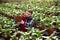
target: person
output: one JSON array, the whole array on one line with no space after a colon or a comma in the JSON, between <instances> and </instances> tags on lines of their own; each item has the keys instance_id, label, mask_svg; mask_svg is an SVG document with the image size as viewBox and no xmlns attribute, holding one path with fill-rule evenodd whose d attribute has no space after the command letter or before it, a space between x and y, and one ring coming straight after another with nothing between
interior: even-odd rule
<instances>
[{"instance_id":1,"label":"person","mask_svg":"<svg viewBox=\"0 0 60 40\"><path fill-rule=\"evenodd\" d=\"M27 13L24 13L24 14L20 16L22 20L20 21L22 22L18 22L19 26L19 30L24 31L22 32L27 32L27 27L28 27L32 26L34 22L34 18L32 17L33 11L30 9L25 12Z\"/></svg>"}]
</instances>

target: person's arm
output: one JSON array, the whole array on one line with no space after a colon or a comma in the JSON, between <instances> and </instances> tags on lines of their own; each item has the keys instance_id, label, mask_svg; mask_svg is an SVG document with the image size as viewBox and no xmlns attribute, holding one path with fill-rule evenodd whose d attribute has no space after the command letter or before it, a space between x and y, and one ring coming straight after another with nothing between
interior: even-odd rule
<instances>
[{"instance_id":1,"label":"person's arm","mask_svg":"<svg viewBox=\"0 0 60 40\"><path fill-rule=\"evenodd\" d=\"M32 26L34 22L34 17L28 24L27 22L27 26Z\"/></svg>"}]
</instances>

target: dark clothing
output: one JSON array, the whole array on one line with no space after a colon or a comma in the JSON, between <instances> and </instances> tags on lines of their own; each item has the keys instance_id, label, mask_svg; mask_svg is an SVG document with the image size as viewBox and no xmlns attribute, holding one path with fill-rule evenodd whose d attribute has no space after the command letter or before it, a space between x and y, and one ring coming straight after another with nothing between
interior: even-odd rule
<instances>
[{"instance_id":1,"label":"dark clothing","mask_svg":"<svg viewBox=\"0 0 60 40\"><path fill-rule=\"evenodd\" d=\"M34 22L34 18L27 18L27 25L26 23L27 27L32 26Z\"/></svg>"}]
</instances>

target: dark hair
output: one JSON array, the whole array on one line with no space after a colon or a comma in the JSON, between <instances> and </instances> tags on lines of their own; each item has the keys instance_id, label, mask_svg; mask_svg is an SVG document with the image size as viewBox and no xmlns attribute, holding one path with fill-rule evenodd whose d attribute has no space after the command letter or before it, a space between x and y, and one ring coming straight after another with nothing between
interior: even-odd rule
<instances>
[{"instance_id":1,"label":"dark hair","mask_svg":"<svg viewBox=\"0 0 60 40\"><path fill-rule=\"evenodd\" d=\"M27 11L32 14L33 14L33 11L30 9Z\"/></svg>"}]
</instances>

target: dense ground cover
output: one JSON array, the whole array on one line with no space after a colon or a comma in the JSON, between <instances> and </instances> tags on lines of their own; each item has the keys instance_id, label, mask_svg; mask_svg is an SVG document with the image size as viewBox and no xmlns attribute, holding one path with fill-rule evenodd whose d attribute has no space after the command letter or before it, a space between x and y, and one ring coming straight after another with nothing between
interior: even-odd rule
<instances>
[{"instance_id":1,"label":"dense ground cover","mask_svg":"<svg viewBox=\"0 0 60 40\"><path fill-rule=\"evenodd\" d=\"M33 40L37 40L42 39L43 40L42 37L42 36L44 32L44 31L48 29L48 31L49 29L48 34L50 34L49 38L48 38L45 40L52 39L50 40L54 39L52 38L57 35L53 34L56 32L56 33L60 33L60 28L59 30L60 26L60 4L59 3L60 1L55 0L54 2L54 0L48 1L43 1L45 0L40 1L40 0L35 1L33 0L34 1L30 0L28 1L26 0L26 1L18 3L17 2L13 3L15 2L7 3L1 3L0 6L0 13L3 12L5 14L14 16L18 16L22 15L22 12L23 14L26 10L31 9L33 10L33 17L35 18L34 22L37 23L38 23L37 20L39 20L39 25L37 24L38 25L38 29L36 30L35 28L37 27L28 28L28 32L22 32L18 30L18 27L17 29L15 25L16 25L14 22L14 20L9 18L7 19L8 18L0 14L0 30L1 36L3 34L5 38L6 36L6 40L7 40L7 38L13 40L19 40L17 39L24 40L31 40L29 39ZM56 38L55 40L57 40L57 36ZM18 39L17 37L18 35ZM51 37L52 35L53 37ZM41 27L42 27L42 28L41 29ZM46 27L46 28L45 29L45 27ZM42 31L42 29L43 29L43 30ZM51 30L50 31L50 29L51 29ZM57 30L56 31L56 29L57 29ZM57 31L58 31L59 32L57 32ZM12 36L12 34L13 34L13 35ZM31 34L31 35L30 36L30 34ZM22 37L19 37L20 36ZM47 36L46 35L46 37L47 37Z\"/></svg>"}]
</instances>

